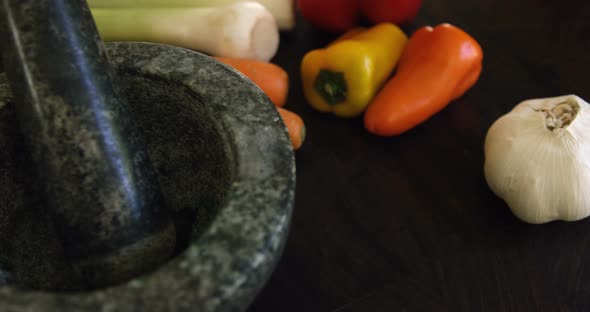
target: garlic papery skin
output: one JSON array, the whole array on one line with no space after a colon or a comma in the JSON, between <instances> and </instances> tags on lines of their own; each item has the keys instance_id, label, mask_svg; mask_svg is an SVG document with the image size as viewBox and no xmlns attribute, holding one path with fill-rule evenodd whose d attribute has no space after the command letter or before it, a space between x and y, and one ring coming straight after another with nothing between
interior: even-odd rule
<instances>
[{"instance_id":1,"label":"garlic papery skin","mask_svg":"<svg viewBox=\"0 0 590 312\"><path fill-rule=\"evenodd\" d=\"M574 94L556 97L528 100L520 103L512 110L494 122L487 132L484 147L485 158L484 169L485 178L490 189L507 203L513 213L520 219L529 223L539 224L555 220L574 221L585 218L590 215L590 104Z\"/></svg>"}]
</instances>

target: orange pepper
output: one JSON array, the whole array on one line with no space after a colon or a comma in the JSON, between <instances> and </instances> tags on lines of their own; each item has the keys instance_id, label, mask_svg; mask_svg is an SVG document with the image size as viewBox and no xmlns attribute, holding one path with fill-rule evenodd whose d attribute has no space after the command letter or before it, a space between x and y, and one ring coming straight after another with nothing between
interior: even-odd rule
<instances>
[{"instance_id":1,"label":"orange pepper","mask_svg":"<svg viewBox=\"0 0 590 312\"><path fill-rule=\"evenodd\" d=\"M428 119L448 105L452 101L460 97L475 84L479 77L482 69L483 52L481 47L475 39L462 30L452 25L444 23L433 28L429 26L424 27L415 32L410 38L399 62L397 73L388 81L375 97L365 112L364 121L366 129L371 133L384 136L398 135L409 130Z\"/></svg>"}]
</instances>

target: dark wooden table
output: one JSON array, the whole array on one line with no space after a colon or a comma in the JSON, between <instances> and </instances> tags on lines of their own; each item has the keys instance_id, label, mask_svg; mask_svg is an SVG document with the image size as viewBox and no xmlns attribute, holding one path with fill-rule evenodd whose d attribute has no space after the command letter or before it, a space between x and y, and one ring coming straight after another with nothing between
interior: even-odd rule
<instances>
[{"instance_id":1,"label":"dark wooden table","mask_svg":"<svg viewBox=\"0 0 590 312\"><path fill-rule=\"evenodd\" d=\"M291 230L282 258L268 283L251 306L249 311L474 311L590 311L590 219L572 223L558 222L542 225L528 225L515 218L504 203L490 191L483 177L483 142L490 124L522 100L574 93L590 101L590 1L513 0L425 0L418 18L404 29L411 32L421 26L449 22L466 30L480 42L485 52L483 74L474 88L429 121L403 136L387 138L373 136L364 130L361 118L347 120L314 111L303 98L298 70L304 52L322 46L334 38L300 21L295 32L283 35L280 50L273 61L285 67L291 74L291 90L287 107L301 115L307 124L308 138L297 155L297 194Z\"/></svg>"}]
</instances>

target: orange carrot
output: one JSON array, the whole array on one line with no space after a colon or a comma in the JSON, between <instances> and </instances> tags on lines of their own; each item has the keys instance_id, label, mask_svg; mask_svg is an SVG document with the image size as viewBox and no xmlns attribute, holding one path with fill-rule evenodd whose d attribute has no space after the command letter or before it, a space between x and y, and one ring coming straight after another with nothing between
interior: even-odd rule
<instances>
[{"instance_id":1,"label":"orange carrot","mask_svg":"<svg viewBox=\"0 0 590 312\"><path fill-rule=\"evenodd\" d=\"M244 59L224 57L217 56L216 59L240 72L256 84L270 99L272 103L278 107L282 107L285 105L288 92L289 81L287 72L282 68L272 63L249 59Z\"/></svg>"},{"instance_id":2,"label":"orange carrot","mask_svg":"<svg viewBox=\"0 0 590 312\"><path fill-rule=\"evenodd\" d=\"M276 107L279 113L288 130L291 142L294 150L298 150L301 146L305 139L306 132L304 123L300 116L295 113L280 107Z\"/></svg>"}]
</instances>

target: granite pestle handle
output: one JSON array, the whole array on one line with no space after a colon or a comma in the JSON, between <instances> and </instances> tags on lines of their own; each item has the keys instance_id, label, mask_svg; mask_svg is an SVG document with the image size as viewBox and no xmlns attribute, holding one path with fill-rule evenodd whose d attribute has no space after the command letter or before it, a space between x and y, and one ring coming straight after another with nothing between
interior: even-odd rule
<instances>
[{"instance_id":1,"label":"granite pestle handle","mask_svg":"<svg viewBox=\"0 0 590 312\"><path fill-rule=\"evenodd\" d=\"M126 99L119 96L117 82L85 0L0 0L0 32L2 58L16 101L16 109L21 127L34 161L39 183L51 214L66 255L72 265L91 288L115 284L155 268L170 257L174 249L175 237L174 227L165 209L156 174L150 163L141 133L128 112Z\"/></svg>"}]
</instances>

